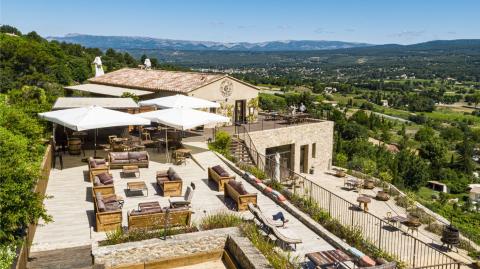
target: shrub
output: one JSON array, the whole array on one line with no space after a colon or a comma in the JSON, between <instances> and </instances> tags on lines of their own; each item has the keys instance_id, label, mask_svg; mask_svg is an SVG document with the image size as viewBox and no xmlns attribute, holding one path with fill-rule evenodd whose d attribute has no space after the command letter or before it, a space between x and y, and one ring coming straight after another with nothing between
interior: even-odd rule
<instances>
[{"instance_id":1,"label":"shrub","mask_svg":"<svg viewBox=\"0 0 480 269\"><path fill-rule=\"evenodd\" d=\"M243 221L241 216L237 214L228 212L221 212L217 213L208 215L201 219L199 226L202 230L208 230L222 228L239 226Z\"/></svg>"},{"instance_id":2,"label":"shrub","mask_svg":"<svg viewBox=\"0 0 480 269\"><path fill-rule=\"evenodd\" d=\"M209 148L212 150L216 151L223 155L227 157L230 156L230 150L229 152L231 142L231 138L230 134L224 131L218 131L215 136L215 141L209 144Z\"/></svg>"},{"instance_id":3,"label":"shrub","mask_svg":"<svg viewBox=\"0 0 480 269\"><path fill-rule=\"evenodd\" d=\"M239 168L250 173L260 180L264 180L268 177L267 176L264 171L253 165L250 165L242 162L238 162L237 165Z\"/></svg>"},{"instance_id":4,"label":"shrub","mask_svg":"<svg viewBox=\"0 0 480 269\"><path fill-rule=\"evenodd\" d=\"M259 105L262 110L274 110L276 111L285 110L287 106L286 102L284 97L282 97L270 94L260 93L259 96Z\"/></svg>"},{"instance_id":5,"label":"shrub","mask_svg":"<svg viewBox=\"0 0 480 269\"><path fill-rule=\"evenodd\" d=\"M302 268L297 261L295 262L299 258L292 258L289 252L280 252L280 253L276 251L276 246L272 241L268 240L262 235L254 223L248 223L241 226L240 227L243 235L247 237L252 243L266 258L269 262L272 267L276 269L298 269ZM291 262L292 259L294 262Z\"/></svg>"},{"instance_id":6,"label":"shrub","mask_svg":"<svg viewBox=\"0 0 480 269\"><path fill-rule=\"evenodd\" d=\"M169 236L174 235L194 232L198 230L192 226L184 226L171 229L157 229L153 230L143 229L137 229L126 231L120 227L115 230L106 233L106 240L98 242L100 246L113 245L122 243L139 241L156 238L161 238L165 236Z\"/></svg>"}]
</instances>

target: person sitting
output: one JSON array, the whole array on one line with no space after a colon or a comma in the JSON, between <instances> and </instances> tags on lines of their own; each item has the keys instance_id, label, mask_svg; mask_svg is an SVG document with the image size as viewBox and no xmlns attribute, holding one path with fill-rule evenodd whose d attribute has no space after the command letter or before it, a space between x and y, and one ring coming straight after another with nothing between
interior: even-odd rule
<instances>
[{"instance_id":1,"label":"person sitting","mask_svg":"<svg viewBox=\"0 0 480 269\"><path fill-rule=\"evenodd\" d=\"M285 218L282 212L277 212L279 213L274 214L272 217L274 221L278 220L282 221L283 225L281 226L285 228L285 222L286 224L289 220Z\"/></svg>"}]
</instances>

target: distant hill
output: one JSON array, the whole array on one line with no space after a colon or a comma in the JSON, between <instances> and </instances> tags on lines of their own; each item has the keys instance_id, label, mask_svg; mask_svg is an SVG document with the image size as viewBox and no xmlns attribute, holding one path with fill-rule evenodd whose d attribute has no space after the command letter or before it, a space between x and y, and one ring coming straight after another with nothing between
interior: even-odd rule
<instances>
[{"instance_id":1,"label":"distant hill","mask_svg":"<svg viewBox=\"0 0 480 269\"><path fill-rule=\"evenodd\" d=\"M68 34L62 37L46 37L47 40L56 40L71 43L77 43L87 47L94 47L104 49L111 48L125 50L167 50L190 51L300 51L340 49L353 48L370 46L372 44L336 41L293 40L252 43L246 42L229 42L196 41L180 40L164 39L145 37L119 36L104 36L77 34Z\"/></svg>"}]
</instances>

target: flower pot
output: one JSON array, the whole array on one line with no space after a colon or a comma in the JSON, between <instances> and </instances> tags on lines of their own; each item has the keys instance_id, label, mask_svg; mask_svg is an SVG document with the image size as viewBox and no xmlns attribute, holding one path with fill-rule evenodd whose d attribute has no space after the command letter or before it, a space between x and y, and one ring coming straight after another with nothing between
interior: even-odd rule
<instances>
[{"instance_id":1,"label":"flower pot","mask_svg":"<svg viewBox=\"0 0 480 269\"><path fill-rule=\"evenodd\" d=\"M375 187L374 182L375 181L370 180L366 180L364 183L364 184L363 188L366 189L373 189Z\"/></svg>"},{"instance_id":2,"label":"flower pot","mask_svg":"<svg viewBox=\"0 0 480 269\"><path fill-rule=\"evenodd\" d=\"M337 177L345 177L346 175L346 173L342 170L337 170L336 174L334 175Z\"/></svg>"},{"instance_id":3,"label":"flower pot","mask_svg":"<svg viewBox=\"0 0 480 269\"><path fill-rule=\"evenodd\" d=\"M390 194L389 196L388 192L383 191L379 191L376 196L376 199L382 201L388 201L390 198Z\"/></svg>"}]
</instances>

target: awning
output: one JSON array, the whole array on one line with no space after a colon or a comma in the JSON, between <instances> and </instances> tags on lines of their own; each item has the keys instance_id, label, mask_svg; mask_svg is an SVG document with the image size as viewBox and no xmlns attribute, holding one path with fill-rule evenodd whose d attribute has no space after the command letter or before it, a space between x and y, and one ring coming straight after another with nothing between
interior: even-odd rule
<instances>
[{"instance_id":1,"label":"awning","mask_svg":"<svg viewBox=\"0 0 480 269\"><path fill-rule=\"evenodd\" d=\"M53 110L82 107L97 106L105 108L114 109L134 109L139 107L137 103L131 98L120 98L96 97L98 98L92 97L59 97L53 106Z\"/></svg>"},{"instance_id":2,"label":"awning","mask_svg":"<svg viewBox=\"0 0 480 269\"><path fill-rule=\"evenodd\" d=\"M153 92L141 90L119 87L110 86L98 84L80 84L82 85L68 86L64 87L64 89L81 91L86 92L87 92L109 96L113 96L118 97L122 96L123 93L127 92L133 94L137 96L142 96L150 94L153 94Z\"/></svg>"}]
</instances>

